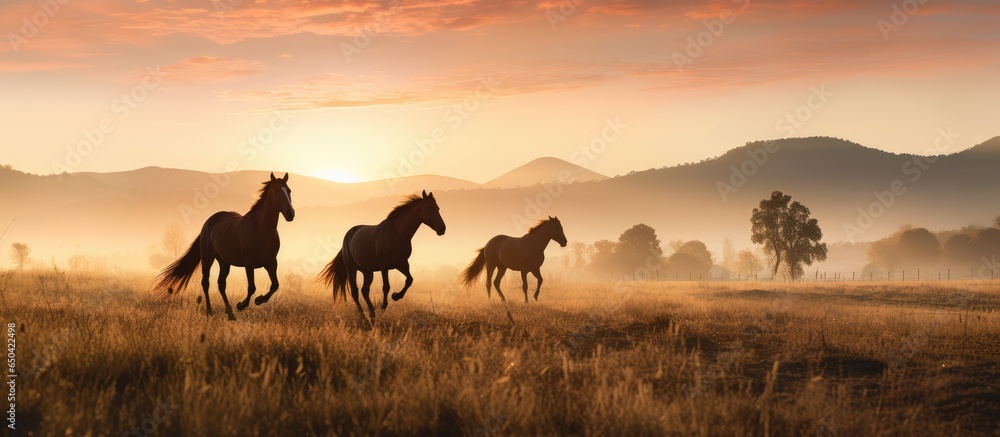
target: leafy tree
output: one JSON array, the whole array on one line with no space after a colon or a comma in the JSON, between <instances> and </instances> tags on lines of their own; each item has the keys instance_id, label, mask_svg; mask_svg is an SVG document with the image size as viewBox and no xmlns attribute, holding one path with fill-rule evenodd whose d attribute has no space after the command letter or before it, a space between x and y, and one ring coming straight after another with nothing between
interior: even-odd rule
<instances>
[{"instance_id":1,"label":"leafy tree","mask_svg":"<svg viewBox=\"0 0 1000 437\"><path fill-rule=\"evenodd\" d=\"M664 254L654 228L644 224L637 224L627 230L620 235L615 251L621 266L628 270L646 266L650 264L659 265Z\"/></svg>"},{"instance_id":2,"label":"leafy tree","mask_svg":"<svg viewBox=\"0 0 1000 437\"><path fill-rule=\"evenodd\" d=\"M1000 214L993 219L993 220L992 224L994 228L1000 228Z\"/></svg>"},{"instance_id":3,"label":"leafy tree","mask_svg":"<svg viewBox=\"0 0 1000 437\"><path fill-rule=\"evenodd\" d=\"M615 271L615 242L604 240L599 240L589 247L590 263L591 268L602 273L609 273Z\"/></svg>"},{"instance_id":4,"label":"leafy tree","mask_svg":"<svg viewBox=\"0 0 1000 437\"><path fill-rule=\"evenodd\" d=\"M952 235L946 239L942 246L943 252L942 257L945 262L953 264L968 264L975 261L975 256L970 252L969 244L972 239L969 235L962 233Z\"/></svg>"},{"instance_id":5,"label":"leafy tree","mask_svg":"<svg viewBox=\"0 0 1000 437\"><path fill-rule=\"evenodd\" d=\"M723 243L723 250L722 261L721 266L727 269L734 269L737 261L737 256L735 251L733 248L732 240L728 237L725 237Z\"/></svg>"},{"instance_id":6,"label":"leafy tree","mask_svg":"<svg viewBox=\"0 0 1000 437\"><path fill-rule=\"evenodd\" d=\"M676 252L667 258L664 269L667 273L698 275L704 275L710 271L711 265L707 265L692 254L681 252Z\"/></svg>"},{"instance_id":7,"label":"leafy tree","mask_svg":"<svg viewBox=\"0 0 1000 437\"><path fill-rule=\"evenodd\" d=\"M871 263L884 268L890 271L896 268L902 261L898 250L897 243L901 235L906 232L914 228L910 225L903 225L894 233L886 237L871 243L867 251L868 257Z\"/></svg>"},{"instance_id":8,"label":"leafy tree","mask_svg":"<svg viewBox=\"0 0 1000 437\"><path fill-rule=\"evenodd\" d=\"M734 267L735 271L746 276L750 276L759 272L764 268L760 259L750 250L742 250L735 255L735 259L736 259Z\"/></svg>"},{"instance_id":9,"label":"leafy tree","mask_svg":"<svg viewBox=\"0 0 1000 437\"><path fill-rule=\"evenodd\" d=\"M763 244L765 252L774 257L773 274L777 275L779 268L783 262L787 265L790 278L794 280L802 276L804 272L802 265L810 265L815 261L824 261L827 255L827 247L825 243L820 243L822 232L816 219L810 217L810 210L796 201L791 201L791 197L775 190L769 199L761 200L759 207L754 209L751 217L752 231L751 240L756 244Z\"/></svg>"},{"instance_id":10,"label":"leafy tree","mask_svg":"<svg viewBox=\"0 0 1000 437\"><path fill-rule=\"evenodd\" d=\"M571 251L570 258L570 267L576 270L581 270L586 266L587 245L581 242L573 242L570 246Z\"/></svg>"},{"instance_id":11,"label":"leafy tree","mask_svg":"<svg viewBox=\"0 0 1000 437\"><path fill-rule=\"evenodd\" d=\"M18 269L23 269L29 258L31 251L30 247L24 243L17 242L12 244L9 255L10 260L16 265Z\"/></svg>"},{"instance_id":12,"label":"leafy tree","mask_svg":"<svg viewBox=\"0 0 1000 437\"><path fill-rule=\"evenodd\" d=\"M186 249L183 231L179 225L173 224L166 229L161 242L164 254L173 259L178 258L183 252Z\"/></svg>"},{"instance_id":13,"label":"leafy tree","mask_svg":"<svg viewBox=\"0 0 1000 437\"><path fill-rule=\"evenodd\" d=\"M699 263L710 269L713 264L712 256L704 243L698 240L692 240L687 242L686 242L675 249L675 253L682 253L690 255L699 261Z\"/></svg>"},{"instance_id":14,"label":"leafy tree","mask_svg":"<svg viewBox=\"0 0 1000 437\"><path fill-rule=\"evenodd\" d=\"M1000 229L994 228L987 228L978 233L969 241L968 248L973 260L980 262L991 262L994 257L1000 256Z\"/></svg>"},{"instance_id":15,"label":"leafy tree","mask_svg":"<svg viewBox=\"0 0 1000 437\"><path fill-rule=\"evenodd\" d=\"M940 257L940 244L936 237L930 231L925 228L913 228L905 231L900 234L895 244L899 259L904 263L912 265L926 265L937 261Z\"/></svg>"}]
</instances>

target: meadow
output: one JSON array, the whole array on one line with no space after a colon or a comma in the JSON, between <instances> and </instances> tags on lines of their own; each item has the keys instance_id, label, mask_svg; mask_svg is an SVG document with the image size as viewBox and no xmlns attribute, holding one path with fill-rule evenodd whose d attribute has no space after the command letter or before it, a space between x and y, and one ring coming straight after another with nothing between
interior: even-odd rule
<instances>
[{"instance_id":1,"label":"meadow","mask_svg":"<svg viewBox=\"0 0 1000 437\"><path fill-rule=\"evenodd\" d=\"M556 275L547 279L538 302L524 303L516 280L506 282L507 305L487 298L482 283L467 291L452 276L419 276L403 302L391 302L372 327L359 318L353 303L333 303L329 292L307 278L287 278L272 302L237 313L237 322L227 322L213 282L214 316L206 317L196 285L169 301L150 296L151 275L140 273L0 272L0 322L17 326L17 432L21 435L413 435L1000 435L1000 282L832 282L816 283L578 282ZM239 275L230 276L229 295L234 302L246 291Z\"/></svg>"}]
</instances>

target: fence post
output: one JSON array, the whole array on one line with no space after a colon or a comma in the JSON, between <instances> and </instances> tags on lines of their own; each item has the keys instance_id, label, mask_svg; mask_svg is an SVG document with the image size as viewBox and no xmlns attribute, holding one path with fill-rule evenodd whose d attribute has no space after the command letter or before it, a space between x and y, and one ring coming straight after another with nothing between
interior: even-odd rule
<instances>
[{"instance_id":1,"label":"fence post","mask_svg":"<svg viewBox=\"0 0 1000 437\"><path fill-rule=\"evenodd\" d=\"M905 270L903 270L902 273L902 281L905 282Z\"/></svg>"}]
</instances>

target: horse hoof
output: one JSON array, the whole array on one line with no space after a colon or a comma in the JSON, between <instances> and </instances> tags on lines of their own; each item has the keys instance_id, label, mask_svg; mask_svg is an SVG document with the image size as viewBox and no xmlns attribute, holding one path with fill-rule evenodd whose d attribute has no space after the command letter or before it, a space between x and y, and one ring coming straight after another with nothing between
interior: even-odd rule
<instances>
[{"instance_id":1,"label":"horse hoof","mask_svg":"<svg viewBox=\"0 0 1000 437\"><path fill-rule=\"evenodd\" d=\"M257 306L261 305L267 302L269 300L263 296L258 296L254 301Z\"/></svg>"},{"instance_id":2,"label":"horse hoof","mask_svg":"<svg viewBox=\"0 0 1000 437\"><path fill-rule=\"evenodd\" d=\"M242 302L238 302L236 306L238 311L242 311L249 305L248 301L240 301Z\"/></svg>"},{"instance_id":3,"label":"horse hoof","mask_svg":"<svg viewBox=\"0 0 1000 437\"><path fill-rule=\"evenodd\" d=\"M228 320L231 321L235 321L236 319L233 313L229 312L231 313L227 313Z\"/></svg>"},{"instance_id":4,"label":"horse hoof","mask_svg":"<svg viewBox=\"0 0 1000 437\"><path fill-rule=\"evenodd\" d=\"M404 295L400 294L398 292L392 294L391 297L393 300L394 301L399 301L403 296Z\"/></svg>"}]
</instances>

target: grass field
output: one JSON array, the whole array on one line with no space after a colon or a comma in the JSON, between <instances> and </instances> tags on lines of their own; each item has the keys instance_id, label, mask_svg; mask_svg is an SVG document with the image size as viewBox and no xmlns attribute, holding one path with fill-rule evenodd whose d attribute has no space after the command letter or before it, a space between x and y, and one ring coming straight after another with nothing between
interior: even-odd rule
<instances>
[{"instance_id":1,"label":"grass field","mask_svg":"<svg viewBox=\"0 0 1000 437\"><path fill-rule=\"evenodd\" d=\"M1000 282L898 283L573 283L556 278L546 281L539 303L523 304L517 282L508 282L509 305L487 300L484 289L464 290L451 278L416 277L415 287L402 302L392 302L372 329L360 320L352 304L332 303L329 292L308 281L289 281L270 303L238 313L236 322L227 321L213 283L214 316L206 317L195 286L178 298L165 301L149 296L150 275L40 272L0 273L0 322L17 326L17 431L34 435L408 435L412 434L517 435L589 434L606 435L1000 435ZM234 274L228 290L233 301L243 296L244 284Z\"/></svg>"}]
</instances>

